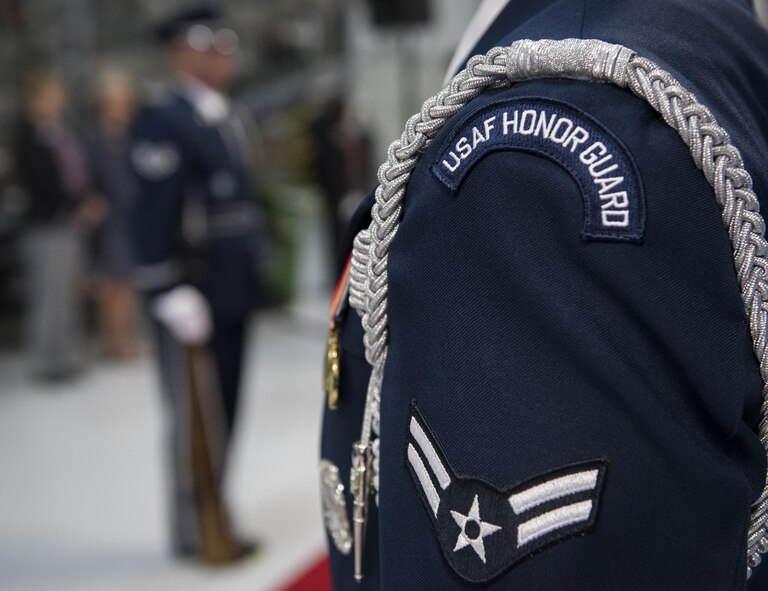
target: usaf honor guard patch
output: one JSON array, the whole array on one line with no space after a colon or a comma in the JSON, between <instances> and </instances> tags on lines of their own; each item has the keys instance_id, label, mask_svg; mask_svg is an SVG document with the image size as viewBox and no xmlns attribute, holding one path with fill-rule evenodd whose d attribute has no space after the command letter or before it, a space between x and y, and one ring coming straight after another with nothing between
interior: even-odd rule
<instances>
[{"instance_id":1,"label":"usaf honor guard patch","mask_svg":"<svg viewBox=\"0 0 768 591\"><path fill-rule=\"evenodd\" d=\"M535 477L504 492L481 480L459 477L452 471L415 404L411 414L406 452L406 461L414 483L431 521L442 552L450 566L461 578L474 583L486 582L545 547L589 531L596 521L607 465L605 460L600 459L563 467Z\"/></svg>"},{"instance_id":2,"label":"usaf honor guard patch","mask_svg":"<svg viewBox=\"0 0 768 591\"><path fill-rule=\"evenodd\" d=\"M433 173L445 186L455 192L471 169L484 155L497 150L516 150L536 154L552 161L568 172L578 185L583 197L585 218L581 235L583 240L598 240L640 242L644 234L646 212L643 186L637 166L625 145L599 122L574 106L547 98L515 98L492 103L464 118L438 152L438 157L432 168Z\"/></svg>"}]
</instances>

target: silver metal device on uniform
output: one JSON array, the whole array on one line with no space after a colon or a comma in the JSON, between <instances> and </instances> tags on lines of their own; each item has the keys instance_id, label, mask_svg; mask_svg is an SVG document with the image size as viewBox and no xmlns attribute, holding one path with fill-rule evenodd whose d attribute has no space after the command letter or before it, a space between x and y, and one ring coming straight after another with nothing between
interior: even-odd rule
<instances>
[{"instance_id":1,"label":"silver metal device on uniform","mask_svg":"<svg viewBox=\"0 0 768 591\"><path fill-rule=\"evenodd\" d=\"M353 497L353 521L355 580L360 583L363 578L362 566L364 550L364 543L367 524L371 474L371 449L369 445L358 441L353 444L351 473L350 478L350 486Z\"/></svg>"},{"instance_id":2,"label":"silver metal device on uniform","mask_svg":"<svg viewBox=\"0 0 768 591\"><path fill-rule=\"evenodd\" d=\"M347 555L351 552L352 546L351 528L347 514L347 506L345 496L345 488L340 478L338 467L326 459L321 459L320 466L321 498L324 523L335 546L342 554Z\"/></svg>"}]
</instances>

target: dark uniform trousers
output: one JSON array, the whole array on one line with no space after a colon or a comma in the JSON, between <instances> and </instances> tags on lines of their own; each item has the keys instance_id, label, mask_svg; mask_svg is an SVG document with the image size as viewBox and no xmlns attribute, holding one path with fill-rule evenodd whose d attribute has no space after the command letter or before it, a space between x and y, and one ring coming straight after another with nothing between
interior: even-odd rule
<instances>
[{"instance_id":1,"label":"dark uniform trousers","mask_svg":"<svg viewBox=\"0 0 768 591\"><path fill-rule=\"evenodd\" d=\"M190 409L190 390L187 352L184 345L179 342L162 323L153 320L152 324L158 349L158 361L164 405L168 419L167 436L169 488L171 495L169 500L172 547L180 552L194 552L199 546L199 532L196 516L196 494L191 470L190 453L191 430ZM214 467L220 487L226 470L226 461L235 425L241 382L245 321L229 321L215 322L216 332L206 349L212 362L208 368L215 373L212 392L220 394L220 405L215 401L209 401L206 419L209 435L215 438L214 445L220 446L217 455L222 461Z\"/></svg>"}]
</instances>

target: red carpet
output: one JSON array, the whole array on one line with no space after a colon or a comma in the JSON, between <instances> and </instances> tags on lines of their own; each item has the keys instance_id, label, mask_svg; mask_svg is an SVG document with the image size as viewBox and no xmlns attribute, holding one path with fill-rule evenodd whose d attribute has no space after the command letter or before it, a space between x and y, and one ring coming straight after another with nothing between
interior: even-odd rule
<instances>
[{"instance_id":1,"label":"red carpet","mask_svg":"<svg viewBox=\"0 0 768 591\"><path fill-rule=\"evenodd\" d=\"M320 560L309 566L305 572L285 587L279 591L331 591L331 581L329 565L327 557L323 556Z\"/></svg>"}]
</instances>

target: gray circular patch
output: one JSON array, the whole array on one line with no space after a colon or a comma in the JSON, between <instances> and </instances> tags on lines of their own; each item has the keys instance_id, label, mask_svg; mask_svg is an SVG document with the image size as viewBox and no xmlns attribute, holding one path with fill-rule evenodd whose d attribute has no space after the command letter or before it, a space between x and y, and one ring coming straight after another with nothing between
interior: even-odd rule
<instances>
[{"instance_id":1,"label":"gray circular patch","mask_svg":"<svg viewBox=\"0 0 768 591\"><path fill-rule=\"evenodd\" d=\"M338 467L327 460L321 459L319 468L320 472L322 511L325 525L336 547L342 554L347 555L351 552L352 546L351 530L346 508L346 502L344 494L344 486L340 480Z\"/></svg>"},{"instance_id":2,"label":"gray circular patch","mask_svg":"<svg viewBox=\"0 0 768 591\"><path fill-rule=\"evenodd\" d=\"M135 145L131 151L131 161L138 174L151 181L158 182L166 179L179 169L181 158L178 148L171 142L153 142L145 141Z\"/></svg>"}]
</instances>

